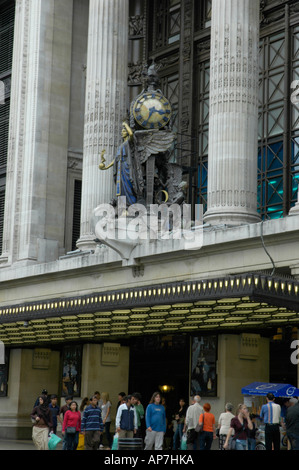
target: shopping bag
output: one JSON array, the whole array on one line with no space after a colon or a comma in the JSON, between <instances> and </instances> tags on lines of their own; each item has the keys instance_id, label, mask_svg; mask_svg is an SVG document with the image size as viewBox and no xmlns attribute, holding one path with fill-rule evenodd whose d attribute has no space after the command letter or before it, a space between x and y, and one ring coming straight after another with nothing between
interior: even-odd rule
<instances>
[{"instance_id":1,"label":"shopping bag","mask_svg":"<svg viewBox=\"0 0 299 470\"><path fill-rule=\"evenodd\" d=\"M113 440L113 441L112 445L111 450L118 450L118 433L115 433Z\"/></svg>"},{"instance_id":2,"label":"shopping bag","mask_svg":"<svg viewBox=\"0 0 299 470\"><path fill-rule=\"evenodd\" d=\"M180 450L187 450L187 436L185 432L182 437L181 442Z\"/></svg>"},{"instance_id":3,"label":"shopping bag","mask_svg":"<svg viewBox=\"0 0 299 470\"><path fill-rule=\"evenodd\" d=\"M50 438L48 442L48 446L49 450L56 450L57 444L62 440L58 436L53 433L51 433L50 436Z\"/></svg>"},{"instance_id":4,"label":"shopping bag","mask_svg":"<svg viewBox=\"0 0 299 470\"><path fill-rule=\"evenodd\" d=\"M76 450L84 450L85 441L85 437L84 434L80 433L79 434L79 438L78 445Z\"/></svg>"}]
</instances>

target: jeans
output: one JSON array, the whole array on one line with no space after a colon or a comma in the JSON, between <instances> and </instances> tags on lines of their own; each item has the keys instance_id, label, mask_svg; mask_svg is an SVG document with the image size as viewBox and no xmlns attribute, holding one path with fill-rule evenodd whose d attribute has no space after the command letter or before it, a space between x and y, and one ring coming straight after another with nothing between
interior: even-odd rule
<instances>
[{"instance_id":1,"label":"jeans","mask_svg":"<svg viewBox=\"0 0 299 470\"><path fill-rule=\"evenodd\" d=\"M108 446L111 448L113 441L113 439L110 432L110 428L111 422L109 421L110 422L105 422L104 427L104 432L105 432L108 443ZM103 433L101 436L100 444L102 444L103 440Z\"/></svg>"},{"instance_id":2,"label":"jeans","mask_svg":"<svg viewBox=\"0 0 299 470\"><path fill-rule=\"evenodd\" d=\"M236 439L236 446L235 450L247 450L247 440L242 440Z\"/></svg>"},{"instance_id":3,"label":"jeans","mask_svg":"<svg viewBox=\"0 0 299 470\"><path fill-rule=\"evenodd\" d=\"M254 438L248 438L248 450L255 450L256 444L256 439Z\"/></svg>"},{"instance_id":4,"label":"jeans","mask_svg":"<svg viewBox=\"0 0 299 470\"><path fill-rule=\"evenodd\" d=\"M203 432L199 433L199 450L210 450L212 445L213 439L213 432L201 431Z\"/></svg>"},{"instance_id":5,"label":"jeans","mask_svg":"<svg viewBox=\"0 0 299 470\"><path fill-rule=\"evenodd\" d=\"M73 433L73 434L65 432L65 449L63 450L68 450L72 451L76 450L78 445L79 439L79 432Z\"/></svg>"},{"instance_id":6,"label":"jeans","mask_svg":"<svg viewBox=\"0 0 299 470\"><path fill-rule=\"evenodd\" d=\"M181 441L183 432L184 423L179 423L175 432L173 439L173 450L179 450L180 448Z\"/></svg>"},{"instance_id":7,"label":"jeans","mask_svg":"<svg viewBox=\"0 0 299 470\"><path fill-rule=\"evenodd\" d=\"M291 446L291 450L299 450L299 435L293 434L295 433L287 432L287 436L290 442Z\"/></svg>"}]
</instances>

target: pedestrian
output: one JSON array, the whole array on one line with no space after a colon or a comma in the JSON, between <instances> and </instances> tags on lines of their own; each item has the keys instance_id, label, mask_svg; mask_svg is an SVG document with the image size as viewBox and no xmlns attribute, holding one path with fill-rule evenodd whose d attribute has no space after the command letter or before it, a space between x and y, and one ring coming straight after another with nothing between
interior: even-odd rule
<instances>
[{"instance_id":1,"label":"pedestrian","mask_svg":"<svg viewBox=\"0 0 299 470\"><path fill-rule=\"evenodd\" d=\"M57 403L58 399L57 395L53 394L52 396L51 394L49 408L51 410L53 427L53 433L55 434L57 433L57 429L58 421L62 424L62 421L59 415L60 409Z\"/></svg>"},{"instance_id":2,"label":"pedestrian","mask_svg":"<svg viewBox=\"0 0 299 470\"><path fill-rule=\"evenodd\" d=\"M189 406L187 410L185 424L183 432L187 432L187 450L198 450L198 433L196 430L197 425L199 421L199 416L203 413L203 409L200 404L201 398L199 395L195 395L192 401L193 403Z\"/></svg>"},{"instance_id":3,"label":"pedestrian","mask_svg":"<svg viewBox=\"0 0 299 470\"><path fill-rule=\"evenodd\" d=\"M165 407L161 403L161 396L159 392L155 392L152 396L149 404L146 409L146 429L145 446L145 450L152 450L153 446L155 450L162 450L163 444L164 435L166 432L166 416Z\"/></svg>"},{"instance_id":4,"label":"pedestrian","mask_svg":"<svg viewBox=\"0 0 299 470\"><path fill-rule=\"evenodd\" d=\"M119 406L124 403L124 398L127 396L125 392L121 392L118 394L118 398L117 409L118 411Z\"/></svg>"},{"instance_id":5,"label":"pedestrian","mask_svg":"<svg viewBox=\"0 0 299 470\"><path fill-rule=\"evenodd\" d=\"M257 431L256 422L256 417L258 417L258 415L251 413L250 416L250 418L252 422L253 428L252 430L248 430L248 450L255 450L256 446L256 435Z\"/></svg>"},{"instance_id":6,"label":"pedestrian","mask_svg":"<svg viewBox=\"0 0 299 470\"><path fill-rule=\"evenodd\" d=\"M60 408L59 415L63 414L63 419L66 412L69 408L70 403L73 401L73 397L71 396L66 396L65 399L65 405L64 405Z\"/></svg>"},{"instance_id":7,"label":"pedestrian","mask_svg":"<svg viewBox=\"0 0 299 470\"><path fill-rule=\"evenodd\" d=\"M272 393L268 393L266 397L267 404L262 405L260 417L263 421L265 425L265 444L266 450L272 450L272 444L274 450L280 450L280 433L281 413L281 409L280 405L274 402L275 398Z\"/></svg>"},{"instance_id":8,"label":"pedestrian","mask_svg":"<svg viewBox=\"0 0 299 470\"><path fill-rule=\"evenodd\" d=\"M89 403L89 399L88 397L84 397L80 405L79 409L81 416L81 422L82 420L83 413L87 405L88 407ZM78 450L84 450L84 434L83 434L80 429L79 436L78 444L77 449Z\"/></svg>"},{"instance_id":9,"label":"pedestrian","mask_svg":"<svg viewBox=\"0 0 299 470\"><path fill-rule=\"evenodd\" d=\"M183 432L185 421L187 410L187 406L184 398L179 399L179 405L178 410L175 414L175 420L177 425L174 432L173 441L173 450L179 450L180 448Z\"/></svg>"},{"instance_id":10,"label":"pedestrian","mask_svg":"<svg viewBox=\"0 0 299 470\"><path fill-rule=\"evenodd\" d=\"M34 404L33 408L37 407L38 405L39 407L39 400L40 396L43 396L45 399L47 405L49 405L50 401L48 394L48 391L45 389L44 388L41 392L41 393L37 398Z\"/></svg>"},{"instance_id":11,"label":"pedestrian","mask_svg":"<svg viewBox=\"0 0 299 470\"><path fill-rule=\"evenodd\" d=\"M104 432L105 432L108 443L109 448L111 449L113 440L110 432L111 418L111 407L112 405L109 399L109 394L106 392L102 392L101 396L102 400L101 405L98 405L101 407L103 424L104 426ZM101 442L100 446L102 445L102 441L103 435L101 435Z\"/></svg>"},{"instance_id":12,"label":"pedestrian","mask_svg":"<svg viewBox=\"0 0 299 470\"><path fill-rule=\"evenodd\" d=\"M116 431L120 438L133 438L135 433L137 432L138 425L137 420L137 414L132 402L134 401L131 395L127 395L129 396L124 397L124 403L120 405L117 411L116 419L115 423Z\"/></svg>"},{"instance_id":13,"label":"pedestrian","mask_svg":"<svg viewBox=\"0 0 299 470\"><path fill-rule=\"evenodd\" d=\"M93 395L94 396L97 398L98 402L98 406L100 407L102 403L101 395L99 391L95 391Z\"/></svg>"},{"instance_id":14,"label":"pedestrian","mask_svg":"<svg viewBox=\"0 0 299 470\"><path fill-rule=\"evenodd\" d=\"M227 403L225 406L225 410L224 412L220 414L218 421L219 437L219 450L224 450L223 446L225 442L230 426L231 420L236 416L232 413L233 409L233 405L231 403Z\"/></svg>"},{"instance_id":15,"label":"pedestrian","mask_svg":"<svg viewBox=\"0 0 299 470\"><path fill-rule=\"evenodd\" d=\"M136 411L137 417L137 430L134 436L136 438L143 438L144 420L145 415L144 408L141 402L141 394L135 391L132 395L134 407Z\"/></svg>"},{"instance_id":16,"label":"pedestrian","mask_svg":"<svg viewBox=\"0 0 299 470\"><path fill-rule=\"evenodd\" d=\"M96 396L92 396L90 399L90 404L85 408L82 419L81 424L81 432L84 434L85 450L97 450L100 444L101 433L102 433L104 428L102 419L102 415L101 410L98 406L98 401Z\"/></svg>"},{"instance_id":17,"label":"pedestrian","mask_svg":"<svg viewBox=\"0 0 299 470\"><path fill-rule=\"evenodd\" d=\"M199 450L210 450L212 445L213 439L217 438L216 437L215 421L215 417L213 413L211 413L211 406L208 402L203 405L203 412L199 418L199 424L202 425L202 430L199 434Z\"/></svg>"},{"instance_id":18,"label":"pedestrian","mask_svg":"<svg viewBox=\"0 0 299 470\"><path fill-rule=\"evenodd\" d=\"M69 405L69 409L65 412L62 429L62 433L65 437L65 449L63 450L68 450L72 451L76 450L78 445L79 439L79 433L81 429L81 414L78 410L78 405L76 401L72 401Z\"/></svg>"},{"instance_id":19,"label":"pedestrian","mask_svg":"<svg viewBox=\"0 0 299 470\"><path fill-rule=\"evenodd\" d=\"M230 428L226 438L226 440L223 446L225 450L233 447L234 442L235 444L235 450L247 450L248 435L248 431L253 429L253 425L251 421L249 413L247 407L243 404L239 404L236 415L231 421ZM234 432L234 435L230 443L230 438Z\"/></svg>"},{"instance_id":20,"label":"pedestrian","mask_svg":"<svg viewBox=\"0 0 299 470\"><path fill-rule=\"evenodd\" d=\"M292 405L293 406L288 407L285 420L287 436L291 446L291 450L299 450L299 402L297 401L298 402Z\"/></svg>"},{"instance_id":21,"label":"pedestrian","mask_svg":"<svg viewBox=\"0 0 299 470\"><path fill-rule=\"evenodd\" d=\"M86 407L86 405L87 407L89 403L89 399L88 397L84 397L80 405L79 411L81 412L81 418L82 416L84 411Z\"/></svg>"},{"instance_id":22,"label":"pedestrian","mask_svg":"<svg viewBox=\"0 0 299 470\"><path fill-rule=\"evenodd\" d=\"M47 396L41 395L39 398L39 402L38 406L34 407L31 414L31 418L33 423L32 434L32 438L34 444L38 450L48 450L48 437L53 428L52 417L48 404Z\"/></svg>"},{"instance_id":23,"label":"pedestrian","mask_svg":"<svg viewBox=\"0 0 299 470\"><path fill-rule=\"evenodd\" d=\"M69 404L73 401L73 397L71 396L66 396L65 399L65 403L60 409L59 414L59 418L62 413L63 418L62 419L62 423L64 418L66 411L70 410L69 409ZM66 446L65 440L65 436L63 436L63 438L62 449L65 450L65 444Z\"/></svg>"}]
</instances>

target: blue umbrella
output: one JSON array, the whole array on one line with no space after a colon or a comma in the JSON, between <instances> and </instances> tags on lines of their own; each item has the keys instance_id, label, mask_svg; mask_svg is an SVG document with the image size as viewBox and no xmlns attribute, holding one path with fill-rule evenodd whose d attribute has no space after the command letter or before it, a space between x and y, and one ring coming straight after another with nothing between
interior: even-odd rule
<instances>
[{"instance_id":1,"label":"blue umbrella","mask_svg":"<svg viewBox=\"0 0 299 470\"><path fill-rule=\"evenodd\" d=\"M266 383L264 382L253 382L247 386L242 388L242 395L262 396L266 396L268 393L272 393L276 397L286 397L290 398L296 396L294 397L299 397L299 389L289 384Z\"/></svg>"}]
</instances>

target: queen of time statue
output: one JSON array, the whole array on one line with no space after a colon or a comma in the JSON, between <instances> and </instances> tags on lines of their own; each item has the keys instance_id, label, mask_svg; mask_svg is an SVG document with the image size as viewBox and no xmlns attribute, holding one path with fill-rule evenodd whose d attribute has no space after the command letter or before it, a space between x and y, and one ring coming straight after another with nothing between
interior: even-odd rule
<instances>
[{"instance_id":1,"label":"queen of time statue","mask_svg":"<svg viewBox=\"0 0 299 470\"><path fill-rule=\"evenodd\" d=\"M119 196L126 196L127 207L138 202L148 207L152 204L164 202L170 204L177 201L177 197L179 193L182 174L181 169L178 165L169 163L169 151L175 139L175 135L171 129L170 123L172 115L172 109L169 101L158 88L160 81L154 64L148 67L144 89L131 104L130 115L130 124L123 122L122 133L123 141L117 151L114 161L106 166L103 150L101 157L100 170L106 170L113 167L113 171L116 191L115 192L116 199L112 202L114 206Z\"/></svg>"}]
</instances>

